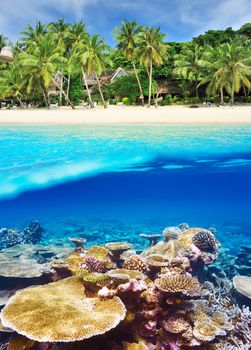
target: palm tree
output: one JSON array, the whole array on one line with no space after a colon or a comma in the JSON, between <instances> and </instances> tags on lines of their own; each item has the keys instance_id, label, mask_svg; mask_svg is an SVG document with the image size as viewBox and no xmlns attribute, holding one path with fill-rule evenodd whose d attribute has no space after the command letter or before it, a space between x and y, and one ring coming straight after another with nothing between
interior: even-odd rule
<instances>
[{"instance_id":1,"label":"palm tree","mask_svg":"<svg viewBox=\"0 0 251 350\"><path fill-rule=\"evenodd\" d=\"M153 64L158 66L162 64L164 60L168 57L167 49L167 45L163 41L166 35L161 33L159 27L144 27L140 33L137 42L138 46L136 50L136 53L138 56L141 64L145 66L149 77L149 85L148 108L151 104L152 90L152 86Z\"/></svg>"},{"instance_id":2,"label":"palm tree","mask_svg":"<svg viewBox=\"0 0 251 350\"><path fill-rule=\"evenodd\" d=\"M215 93L219 90L221 97L221 103L224 104L224 89L228 92L231 97L230 103L234 104L235 93L239 92L241 88L245 87L249 89L251 88L250 78L251 74L251 57L247 50L241 43L239 40L235 40L230 43L225 43L218 47L210 49L204 53L208 63L209 74L207 78L202 81L203 84L209 82L207 89L208 94Z\"/></svg>"},{"instance_id":3,"label":"palm tree","mask_svg":"<svg viewBox=\"0 0 251 350\"><path fill-rule=\"evenodd\" d=\"M85 46L86 50L85 54L83 55L83 59L85 62L85 72L89 77L94 76L97 82L99 91L101 98L103 106L107 107L103 94L99 78L106 68L106 65L110 64L110 60L108 58L109 48L106 44L104 39L100 39L99 34L96 34L92 37L90 37Z\"/></svg>"},{"instance_id":4,"label":"palm tree","mask_svg":"<svg viewBox=\"0 0 251 350\"><path fill-rule=\"evenodd\" d=\"M234 105L235 93L238 93L243 86L247 87L249 90L251 87L250 77L251 75L251 58L250 54L246 48L242 45L238 39L230 43L226 43L222 46L223 52L219 65L221 70L221 76L223 76L226 83L226 88L229 93L231 97L230 103Z\"/></svg>"},{"instance_id":5,"label":"palm tree","mask_svg":"<svg viewBox=\"0 0 251 350\"><path fill-rule=\"evenodd\" d=\"M218 92L220 93L221 105L225 104L224 103L224 88L227 84L226 77L223 70L222 71L221 62L224 55L224 51L221 44L220 46L213 47L209 46L205 47L203 56L203 60L205 63L207 71L206 75L201 81L198 85L198 87L205 84L208 84L206 89L207 95L211 96L215 96Z\"/></svg>"},{"instance_id":6,"label":"palm tree","mask_svg":"<svg viewBox=\"0 0 251 350\"><path fill-rule=\"evenodd\" d=\"M4 70L1 72L0 81L0 98L4 98L9 97L17 99L17 100L22 108L24 108L24 105L22 101L22 98L24 94L25 89L26 81L23 76L22 76L20 67L17 62L17 64L12 64L9 68Z\"/></svg>"},{"instance_id":7,"label":"palm tree","mask_svg":"<svg viewBox=\"0 0 251 350\"><path fill-rule=\"evenodd\" d=\"M142 28L136 21L128 22L130 21L123 21L121 26L114 30L115 36L116 41L118 42L117 46L118 50L122 53L125 58L132 63L134 71L135 77L136 77L139 88L140 94L140 98L142 102L143 107L144 105L144 96L142 87L137 70L136 65L136 55L137 39Z\"/></svg>"},{"instance_id":8,"label":"palm tree","mask_svg":"<svg viewBox=\"0 0 251 350\"><path fill-rule=\"evenodd\" d=\"M80 44L85 42L88 36L86 24L81 20L82 21L74 22L72 26L69 26L68 30L66 35L71 46L76 46Z\"/></svg>"},{"instance_id":9,"label":"palm tree","mask_svg":"<svg viewBox=\"0 0 251 350\"><path fill-rule=\"evenodd\" d=\"M35 28L34 29L31 25L27 25L24 30L20 32L23 36L21 37L19 41L24 47L25 48L29 50L29 47L33 44L38 42L41 36L43 36L46 32L46 26L44 25L39 21L36 24Z\"/></svg>"},{"instance_id":10,"label":"palm tree","mask_svg":"<svg viewBox=\"0 0 251 350\"><path fill-rule=\"evenodd\" d=\"M173 74L182 78L191 81L189 82L194 82L195 86L196 97L199 97L198 85L200 80L203 76L203 68L207 65L203 60L204 48L196 44L191 45L184 48L180 54L175 55L174 68Z\"/></svg>"},{"instance_id":11,"label":"palm tree","mask_svg":"<svg viewBox=\"0 0 251 350\"><path fill-rule=\"evenodd\" d=\"M59 40L64 44L65 48L65 53L67 53L69 49L67 46L68 42L68 33L70 29L70 24L65 22L64 19L59 19L55 22L50 23L47 27L48 31L55 34L56 41L57 40Z\"/></svg>"},{"instance_id":12,"label":"palm tree","mask_svg":"<svg viewBox=\"0 0 251 350\"><path fill-rule=\"evenodd\" d=\"M74 110L74 107L69 99L66 95L59 83L54 78L59 66L61 66L62 62L65 60L62 55L63 49L62 43L55 40L55 36L51 33L47 33L37 39L38 41L31 44L29 52L22 52L20 55L20 62L23 68L24 74L28 80L28 93L31 91L33 86L38 84L38 81L41 87L44 98L45 103L47 107L49 106L48 97L48 90L51 83L53 83L62 93L70 104Z\"/></svg>"}]
</instances>

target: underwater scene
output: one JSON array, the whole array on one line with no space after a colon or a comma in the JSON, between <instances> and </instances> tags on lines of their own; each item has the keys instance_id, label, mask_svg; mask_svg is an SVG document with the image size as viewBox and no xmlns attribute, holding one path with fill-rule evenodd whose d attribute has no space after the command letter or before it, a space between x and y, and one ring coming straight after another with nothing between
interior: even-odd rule
<instances>
[{"instance_id":1,"label":"underwater scene","mask_svg":"<svg viewBox=\"0 0 251 350\"><path fill-rule=\"evenodd\" d=\"M0 125L0 127L0 350L180 350L193 349L218 350L251 349L251 140L251 125L155 125L122 124L90 125Z\"/></svg>"}]
</instances>

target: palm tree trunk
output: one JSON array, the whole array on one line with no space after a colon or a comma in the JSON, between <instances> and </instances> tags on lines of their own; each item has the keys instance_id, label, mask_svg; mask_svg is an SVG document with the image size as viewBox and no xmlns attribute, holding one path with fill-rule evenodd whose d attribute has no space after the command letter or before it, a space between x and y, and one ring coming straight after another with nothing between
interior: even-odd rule
<instances>
[{"instance_id":1,"label":"palm tree trunk","mask_svg":"<svg viewBox=\"0 0 251 350\"><path fill-rule=\"evenodd\" d=\"M56 81L53 77L52 79L53 83L54 83L64 96L65 97L67 102L69 103L73 110L74 109L76 108L74 106L68 97L67 96L63 89L61 89L61 87Z\"/></svg>"},{"instance_id":2,"label":"palm tree trunk","mask_svg":"<svg viewBox=\"0 0 251 350\"><path fill-rule=\"evenodd\" d=\"M101 97L102 103L105 109L106 107L107 109L107 105L105 101L103 93L101 87L100 81L95 71L95 76L97 81L99 92Z\"/></svg>"},{"instance_id":3,"label":"palm tree trunk","mask_svg":"<svg viewBox=\"0 0 251 350\"><path fill-rule=\"evenodd\" d=\"M85 74L84 73L83 69L82 72L83 78L85 85L87 91L90 104L91 108L94 108L94 106L91 95L90 89L89 89Z\"/></svg>"},{"instance_id":4,"label":"palm tree trunk","mask_svg":"<svg viewBox=\"0 0 251 350\"><path fill-rule=\"evenodd\" d=\"M18 96L16 97L19 103L21 108L24 109L25 109L25 106L20 98Z\"/></svg>"},{"instance_id":5,"label":"palm tree trunk","mask_svg":"<svg viewBox=\"0 0 251 350\"><path fill-rule=\"evenodd\" d=\"M70 85L71 81L71 77L69 74L67 84L67 92L66 93L68 101L67 99L67 106L69 103L68 104L69 97Z\"/></svg>"},{"instance_id":6,"label":"palm tree trunk","mask_svg":"<svg viewBox=\"0 0 251 350\"><path fill-rule=\"evenodd\" d=\"M150 61L149 79L149 90L148 103L148 107L149 109L151 105L152 89L152 69L153 71L152 62L152 58Z\"/></svg>"},{"instance_id":7,"label":"palm tree trunk","mask_svg":"<svg viewBox=\"0 0 251 350\"><path fill-rule=\"evenodd\" d=\"M235 94L235 90L234 81L232 84L231 97L230 104L232 104L233 106L234 102Z\"/></svg>"},{"instance_id":8,"label":"palm tree trunk","mask_svg":"<svg viewBox=\"0 0 251 350\"><path fill-rule=\"evenodd\" d=\"M196 93L196 97L199 98L198 86L198 82L197 77L195 81L196 86L195 87Z\"/></svg>"},{"instance_id":9,"label":"palm tree trunk","mask_svg":"<svg viewBox=\"0 0 251 350\"><path fill-rule=\"evenodd\" d=\"M220 88L221 103L221 105L224 105L224 93L222 85Z\"/></svg>"},{"instance_id":10,"label":"palm tree trunk","mask_svg":"<svg viewBox=\"0 0 251 350\"><path fill-rule=\"evenodd\" d=\"M140 93L140 97L143 107L144 105L144 96L142 87L138 74L135 63L133 61L132 64L133 62L133 67L136 78L138 83Z\"/></svg>"},{"instance_id":11,"label":"palm tree trunk","mask_svg":"<svg viewBox=\"0 0 251 350\"><path fill-rule=\"evenodd\" d=\"M42 91L43 95L46 108L49 108L49 103L47 99L46 93L44 89L42 89Z\"/></svg>"}]
</instances>

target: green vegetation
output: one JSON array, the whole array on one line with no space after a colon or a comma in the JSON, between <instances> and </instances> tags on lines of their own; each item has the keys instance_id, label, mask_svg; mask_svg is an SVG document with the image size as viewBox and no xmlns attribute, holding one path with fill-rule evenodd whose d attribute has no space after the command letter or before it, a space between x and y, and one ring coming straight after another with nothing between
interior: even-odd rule
<instances>
[{"instance_id":1,"label":"green vegetation","mask_svg":"<svg viewBox=\"0 0 251 350\"><path fill-rule=\"evenodd\" d=\"M177 104L192 104L208 101L219 103L251 102L251 23L246 24L236 31L231 28L224 30L210 30L187 43L165 42L165 36L159 27L151 27L133 22L125 21L114 30L114 37L117 44L115 48L110 48L99 34L90 36L84 21L79 21L72 24L66 23L63 19L47 25L38 22L34 28L29 25L21 32L21 36L17 43L12 47L15 59L13 63L0 62L0 100L11 101L25 108L28 104L50 107L51 103L74 106L86 103L93 108L96 102L107 108L108 102L112 105L122 101L125 105L140 104L149 106L160 103L164 105ZM111 78L120 66L127 75L115 79ZM0 37L0 50L9 44L4 32Z\"/></svg>"}]
</instances>

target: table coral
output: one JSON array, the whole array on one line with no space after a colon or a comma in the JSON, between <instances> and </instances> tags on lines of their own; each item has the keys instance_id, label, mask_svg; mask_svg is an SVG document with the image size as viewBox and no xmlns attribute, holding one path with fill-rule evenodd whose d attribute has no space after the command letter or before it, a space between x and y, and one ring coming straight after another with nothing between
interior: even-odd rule
<instances>
[{"instance_id":1,"label":"table coral","mask_svg":"<svg viewBox=\"0 0 251 350\"><path fill-rule=\"evenodd\" d=\"M83 340L98 335L103 334L114 328L125 318L126 312L125 306L117 296L112 299L102 300L98 298L87 298L80 278L72 277L67 279L52 283L42 286L30 288L23 290L12 297L1 313L1 318L3 325L12 329L30 339L41 342L67 342Z\"/></svg>"}]
</instances>

